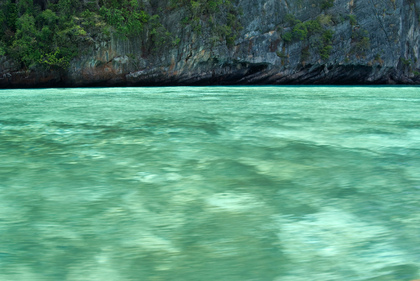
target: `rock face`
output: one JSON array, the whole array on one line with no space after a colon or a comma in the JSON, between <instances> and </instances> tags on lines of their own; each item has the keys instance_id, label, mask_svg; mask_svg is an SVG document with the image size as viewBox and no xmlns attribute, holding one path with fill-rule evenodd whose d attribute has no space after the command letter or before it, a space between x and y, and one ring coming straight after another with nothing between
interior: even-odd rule
<instances>
[{"instance_id":1,"label":"rock face","mask_svg":"<svg viewBox=\"0 0 420 281\"><path fill-rule=\"evenodd\" d=\"M102 37L88 46L81 55L73 59L67 70L36 71L19 69L18 65L6 57L0 58L0 87L94 86L207 85L264 84L420 84L419 48L420 44L420 0L243 0L231 1L237 10L241 11L236 20L242 28L236 30L230 40L226 36L215 33L209 18L202 17L196 26L183 22L188 12L186 8L169 9L169 0L145 2L151 13L159 14L162 24L177 42L151 47L146 34L135 38L123 38L116 36Z\"/></svg>"}]
</instances>

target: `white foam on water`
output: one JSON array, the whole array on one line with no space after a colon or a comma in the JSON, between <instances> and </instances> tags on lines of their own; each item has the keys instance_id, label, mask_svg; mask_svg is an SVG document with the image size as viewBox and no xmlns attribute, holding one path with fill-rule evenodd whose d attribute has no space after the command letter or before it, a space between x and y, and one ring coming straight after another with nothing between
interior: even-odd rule
<instances>
[{"instance_id":1,"label":"white foam on water","mask_svg":"<svg viewBox=\"0 0 420 281\"><path fill-rule=\"evenodd\" d=\"M210 196L205 199L206 202L211 211L216 211L239 212L246 212L252 209L261 207L262 203L258 201L256 197L250 194L242 193L234 193L228 192L226 193L217 193Z\"/></svg>"},{"instance_id":2,"label":"white foam on water","mask_svg":"<svg viewBox=\"0 0 420 281\"><path fill-rule=\"evenodd\" d=\"M394 239L391 231L384 226L366 223L352 214L333 207L324 207L320 212L306 216L301 219L293 219L281 216L277 217L279 242L287 256L296 265L290 271L288 276L281 276L276 280L304 280L300 278L305 275L306 280L342 280L343 276L347 275L355 280L365 280L388 274L387 269L398 265L413 265L413 261L407 253L394 244Z\"/></svg>"}]
</instances>

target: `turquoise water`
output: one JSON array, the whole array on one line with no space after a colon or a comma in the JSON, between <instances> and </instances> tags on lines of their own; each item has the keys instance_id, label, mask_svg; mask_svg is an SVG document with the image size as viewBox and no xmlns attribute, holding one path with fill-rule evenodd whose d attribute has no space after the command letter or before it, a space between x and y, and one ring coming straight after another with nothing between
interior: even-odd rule
<instances>
[{"instance_id":1,"label":"turquoise water","mask_svg":"<svg viewBox=\"0 0 420 281\"><path fill-rule=\"evenodd\" d=\"M420 279L420 88L374 87L181 87L177 88L117 88L0 90L0 280L72 280L83 281L168 280L284 281L373 280L379 281Z\"/></svg>"}]
</instances>

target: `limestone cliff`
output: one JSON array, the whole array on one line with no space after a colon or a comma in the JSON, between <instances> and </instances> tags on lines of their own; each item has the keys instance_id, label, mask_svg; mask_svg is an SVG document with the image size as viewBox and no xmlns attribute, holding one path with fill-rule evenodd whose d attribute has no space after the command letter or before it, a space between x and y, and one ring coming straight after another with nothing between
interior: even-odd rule
<instances>
[{"instance_id":1,"label":"limestone cliff","mask_svg":"<svg viewBox=\"0 0 420 281\"><path fill-rule=\"evenodd\" d=\"M189 11L184 7L171 7L169 1L143 1L150 13L158 14L163 26L171 36L171 43L155 44L150 43L150 30L146 30L142 35L128 38L112 35L96 36L77 57L73 59L66 70L39 71L32 69L24 69L7 57L0 57L0 87L90 86L196 85L275 84L420 84L419 48L420 44L420 0L243 0L231 1L235 11L238 11L233 19L225 10L222 16L201 15L193 21L188 18Z\"/></svg>"}]
</instances>

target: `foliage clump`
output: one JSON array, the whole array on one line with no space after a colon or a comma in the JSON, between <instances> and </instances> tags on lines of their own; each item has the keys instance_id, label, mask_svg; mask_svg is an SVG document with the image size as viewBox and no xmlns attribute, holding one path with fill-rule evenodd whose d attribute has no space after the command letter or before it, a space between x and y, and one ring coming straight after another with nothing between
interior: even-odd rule
<instances>
[{"instance_id":1,"label":"foliage clump","mask_svg":"<svg viewBox=\"0 0 420 281\"><path fill-rule=\"evenodd\" d=\"M105 22L116 29L118 33L124 36L137 35L142 31L144 25L149 21L150 17L142 8L139 1L135 0L129 0L131 1L124 0L126 1L109 1L108 5L104 5L100 7L99 11L99 15L105 20Z\"/></svg>"},{"instance_id":2,"label":"foliage clump","mask_svg":"<svg viewBox=\"0 0 420 281\"><path fill-rule=\"evenodd\" d=\"M357 20L355 15L351 14L347 17L349 17L349 21L351 26L353 26L357 25Z\"/></svg>"},{"instance_id":3,"label":"foliage clump","mask_svg":"<svg viewBox=\"0 0 420 281\"><path fill-rule=\"evenodd\" d=\"M208 27L208 31L210 32L209 37L214 43L224 41L228 47L232 47L234 44L238 34L242 29L238 16L242 14L241 10L236 8L231 1L227 0L171 0L171 8L184 7L188 12L188 14L181 22L184 27L190 26L193 32L198 35L202 35L203 31L203 28Z\"/></svg>"},{"instance_id":4,"label":"foliage clump","mask_svg":"<svg viewBox=\"0 0 420 281\"><path fill-rule=\"evenodd\" d=\"M333 7L334 3L334 0L323 0L321 3L321 9L323 10Z\"/></svg>"},{"instance_id":5,"label":"foliage clump","mask_svg":"<svg viewBox=\"0 0 420 281\"><path fill-rule=\"evenodd\" d=\"M369 36L368 31L358 26L353 28L352 33L352 42L351 40L352 45L351 54L353 54L357 56L365 56L366 52L370 49L370 40Z\"/></svg>"},{"instance_id":6,"label":"foliage clump","mask_svg":"<svg viewBox=\"0 0 420 281\"><path fill-rule=\"evenodd\" d=\"M308 20L304 22L297 19L289 13L285 18L285 23L290 26L290 30L282 34L282 39L287 43L294 41L301 41L306 45L302 50L301 59L306 60L310 56L310 47L318 52L321 59L325 60L329 58L329 55L332 49L332 41L334 33L330 28L331 22L331 16L327 15L320 15L314 20Z\"/></svg>"},{"instance_id":7,"label":"foliage clump","mask_svg":"<svg viewBox=\"0 0 420 281\"><path fill-rule=\"evenodd\" d=\"M332 40L334 33L332 30L326 30L322 35L322 46L320 50L320 55L323 60L327 60L329 57L330 53L332 49Z\"/></svg>"}]
</instances>

